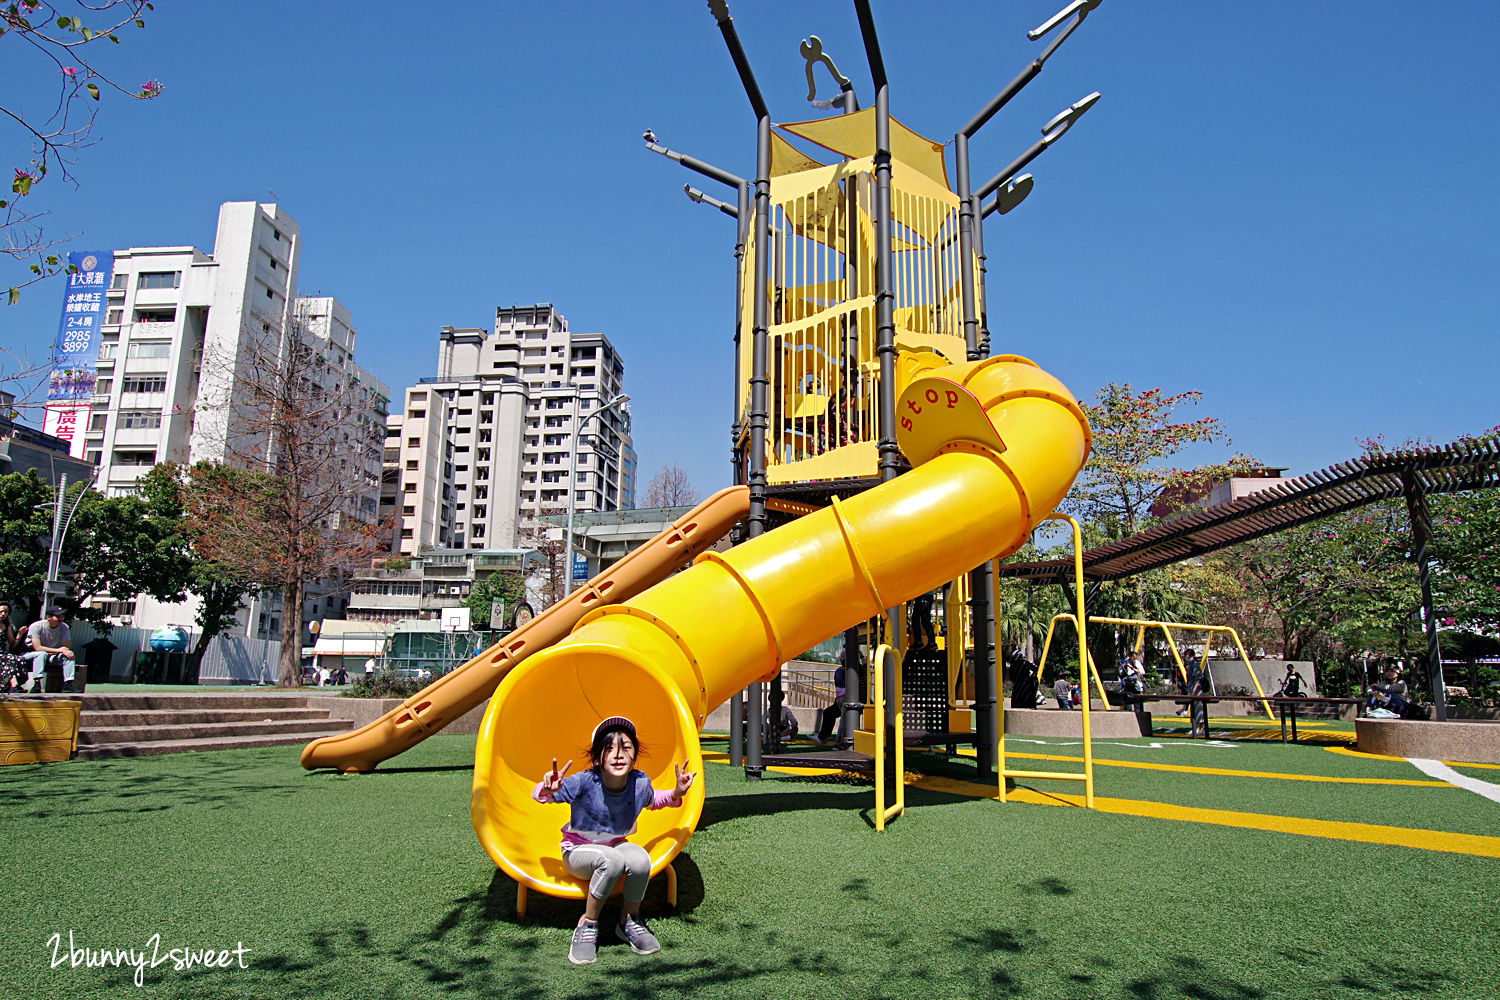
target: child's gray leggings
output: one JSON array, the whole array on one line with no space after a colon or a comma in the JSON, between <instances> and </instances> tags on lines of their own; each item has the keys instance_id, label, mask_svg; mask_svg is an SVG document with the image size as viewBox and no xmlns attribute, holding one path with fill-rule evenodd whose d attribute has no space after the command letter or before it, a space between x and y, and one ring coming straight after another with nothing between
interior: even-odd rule
<instances>
[{"instance_id":1,"label":"child's gray leggings","mask_svg":"<svg viewBox=\"0 0 1500 1000\"><path fill-rule=\"evenodd\" d=\"M635 844L624 842L613 846L585 844L575 846L563 855L564 864L572 875L588 880L590 894L600 900L607 898L620 876L624 873L625 881L623 892L625 903L630 906L640 903L645 894L650 876L650 857L645 849Z\"/></svg>"}]
</instances>

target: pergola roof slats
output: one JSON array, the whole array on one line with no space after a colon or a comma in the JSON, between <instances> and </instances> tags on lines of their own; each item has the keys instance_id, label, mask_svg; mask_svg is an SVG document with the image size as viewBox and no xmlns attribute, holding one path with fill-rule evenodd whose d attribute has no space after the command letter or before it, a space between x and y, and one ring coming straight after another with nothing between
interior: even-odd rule
<instances>
[{"instance_id":1,"label":"pergola roof slats","mask_svg":"<svg viewBox=\"0 0 1500 1000\"><path fill-rule=\"evenodd\" d=\"M1422 493L1437 494L1500 486L1500 437L1466 440L1439 447L1368 456L1339 463L1224 504L1186 514L1132 536L1084 552L1084 575L1095 581L1119 579L1380 501L1403 496L1408 480ZM1071 575L1072 559L1001 565L999 576L1051 582Z\"/></svg>"}]
</instances>

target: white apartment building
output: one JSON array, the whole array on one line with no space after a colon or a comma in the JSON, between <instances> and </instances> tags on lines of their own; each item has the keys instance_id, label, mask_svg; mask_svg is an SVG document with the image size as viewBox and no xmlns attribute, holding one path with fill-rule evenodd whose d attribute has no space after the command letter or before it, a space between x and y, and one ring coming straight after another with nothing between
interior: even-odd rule
<instances>
[{"instance_id":1,"label":"white apartment building","mask_svg":"<svg viewBox=\"0 0 1500 1000\"><path fill-rule=\"evenodd\" d=\"M129 492L141 475L160 462L222 461L237 429L231 425L237 363L249 339L268 332L295 329L321 360L324 378L354 387L359 401L347 418L346 439L358 445L368 492L349 503L348 516L367 523L376 519L389 389L353 361L356 335L347 309L329 297L295 300L301 228L278 205L231 201L220 206L212 254L188 246L133 248L116 252L106 303L96 381L82 442L84 457L100 466L97 488L114 496ZM128 612L139 626L191 621L192 609L139 598ZM248 634L276 637L280 609L263 601L251 616ZM345 602L340 596L310 592L304 620L340 614Z\"/></svg>"},{"instance_id":2,"label":"white apartment building","mask_svg":"<svg viewBox=\"0 0 1500 1000\"><path fill-rule=\"evenodd\" d=\"M618 510L634 506L635 463L628 410L618 407L594 414L623 391L623 361L607 337L600 333L574 334L552 304L497 308L494 329L442 327L439 336L438 374L408 391L399 448L402 506L397 551L411 556L427 546L461 549L512 549L528 545L519 530L540 514L565 511L570 487L578 511ZM444 488L424 464L435 451L422 429L434 430L435 398L446 402L442 441L451 448L452 526L445 543L441 536L440 506L431 498ZM567 480L574 452L577 460L571 485ZM437 511L438 521L429 521L427 511Z\"/></svg>"},{"instance_id":3,"label":"white apartment building","mask_svg":"<svg viewBox=\"0 0 1500 1000\"><path fill-rule=\"evenodd\" d=\"M446 397L425 386L406 388L403 412L388 415L384 468L381 494L382 512L395 515L391 552L411 556L427 550L450 548L454 525L453 443L445 434L450 406Z\"/></svg>"}]
</instances>

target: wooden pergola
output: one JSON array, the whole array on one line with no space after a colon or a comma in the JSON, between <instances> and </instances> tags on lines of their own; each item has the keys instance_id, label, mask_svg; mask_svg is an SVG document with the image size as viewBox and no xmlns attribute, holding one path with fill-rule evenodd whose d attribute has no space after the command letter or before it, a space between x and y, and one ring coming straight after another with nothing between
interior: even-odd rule
<instances>
[{"instance_id":1,"label":"wooden pergola","mask_svg":"<svg viewBox=\"0 0 1500 1000\"><path fill-rule=\"evenodd\" d=\"M1437 719L1446 719L1446 705L1429 575L1428 554L1432 538L1430 518L1425 498L1430 495L1500 487L1500 436L1458 441L1439 447L1392 452L1353 459L1273 486L1231 502L1183 514L1145 531L1083 552L1084 577L1095 582L1117 580L1380 501L1401 497L1407 502L1413 528L1427 642L1427 659ZM1073 570L1072 558L1003 564L998 569L999 576L1045 583L1067 582Z\"/></svg>"}]
</instances>

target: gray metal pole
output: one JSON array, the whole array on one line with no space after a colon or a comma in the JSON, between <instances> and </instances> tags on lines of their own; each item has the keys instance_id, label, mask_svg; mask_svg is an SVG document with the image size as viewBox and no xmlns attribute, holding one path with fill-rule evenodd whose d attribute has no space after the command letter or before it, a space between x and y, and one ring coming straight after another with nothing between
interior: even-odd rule
<instances>
[{"instance_id":1,"label":"gray metal pole","mask_svg":"<svg viewBox=\"0 0 1500 1000\"><path fill-rule=\"evenodd\" d=\"M67 474L60 474L56 489L47 573L44 585L43 610L54 600L53 587L60 569L61 542L63 514L67 482Z\"/></svg>"},{"instance_id":2,"label":"gray metal pole","mask_svg":"<svg viewBox=\"0 0 1500 1000\"><path fill-rule=\"evenodd\" d=\"M1434 702L1434 716L1437 721L1447 721L1446 694L1431 587L1428 551L1432 536L1430 516L1420 482L1411 471L1401 473L1402 491L1408 506L1415 547L1414 558L1417 564L1426 642L1427 671Z\"/></svg>"},{"instance_id":3,"label":"gray metal pole","mask_svg":"<svg viewBox=\"0 0 1500 1000\"><path fill-rule=\"evenodd\" d=\"M709 7L724 40L757 120L756 172L754 181L755 265L753 280L751 401L748 422L750 449L747 483L750 494L746 536L753 538L765 532L767 487L765 442L768 432L767 399L767 300L770 221L770 116L728 11L727 0L709 0ZM748 780L759 780L764 770L761 764L761 683L750 685L750 721L745 769Z\"/></svg>"},{"instance_id":4,"label":"gray metal pole","mask_svg":"<svg viewBox=\"0 0 1500 1000\"><path fill-rule=\"evenodd\" d=\"M975 717L976 761L980 778L990 777L994 772L998 735L997 702L1003 710L1003 693L997 689L994 650L994 624L989 596L992 577L991 564L987 561L970 573L972 630L974 640L973 659L975 674Z\"/></svg>"},{"instance_id":5,"label":"gray metal pole","mask_svg":"<svg viewBox=\"0 0 1500 1000\"><path fill-rule=\"evenodd\" d=\"M974 242L972 233L975 223L973 200L971 196L968 141L969 136L962 131L955 136L955 157L959 203L960 281L963 329L968 360L978 360L982 357L978 350L978 325L976 293L973 282L973 269L969 266Z\"/></svg>"},{"instance_id":6,"label":"gray metal pole","mask_svg":"<svg viewBox=\"0 0 1500 1000\"><path fill-rule=\"evenodd\" d=\"M888 481L898 475L900 454L895 435L895 364L897 351L894 341L894 291L892 282L891 207L891 167L889 89L877 36L868 0L855 0L855 5L875 87L875 220L875 252L876 352L879 363L880 389L878 403L879 438L877 446L881 481Z\"/></svg>"},{"instance_id":7,"label":"gray metal pole","mask_svg":"<svg viewBox=\"0 0 1500 1000\"><path fill-rule=\"evenodd\" d=\"M868 0L853 0L875 89L875 150L874 154L875 192L874 206L875 248L876 353L879 365L878 422L878 465L881 482L891 481L899 474L900 451L895 434L895 365L897 350L894 340L894 298L891 236L892 222L889 87L878 38ZM888 699L895 688L895 663L892 657L883 664L883 687ZM887 642L894 646L901 640L896 633L897 609L886 609ZM895 712L887 710L887 745L894 747L905 735L895 729Z\"/></svg>"},{"instance_id":8,"label":"gray metal pole","mask_svg":"<svg viewBox=\"0 0 1500 1000\"><path fill-rule=\"evenodd\" d=\"M743 765L745 704L743 692L735 692L730 699L729 724L730 724L729 761L732 767L739 767Z\"/></svg>"}]
</instances>

